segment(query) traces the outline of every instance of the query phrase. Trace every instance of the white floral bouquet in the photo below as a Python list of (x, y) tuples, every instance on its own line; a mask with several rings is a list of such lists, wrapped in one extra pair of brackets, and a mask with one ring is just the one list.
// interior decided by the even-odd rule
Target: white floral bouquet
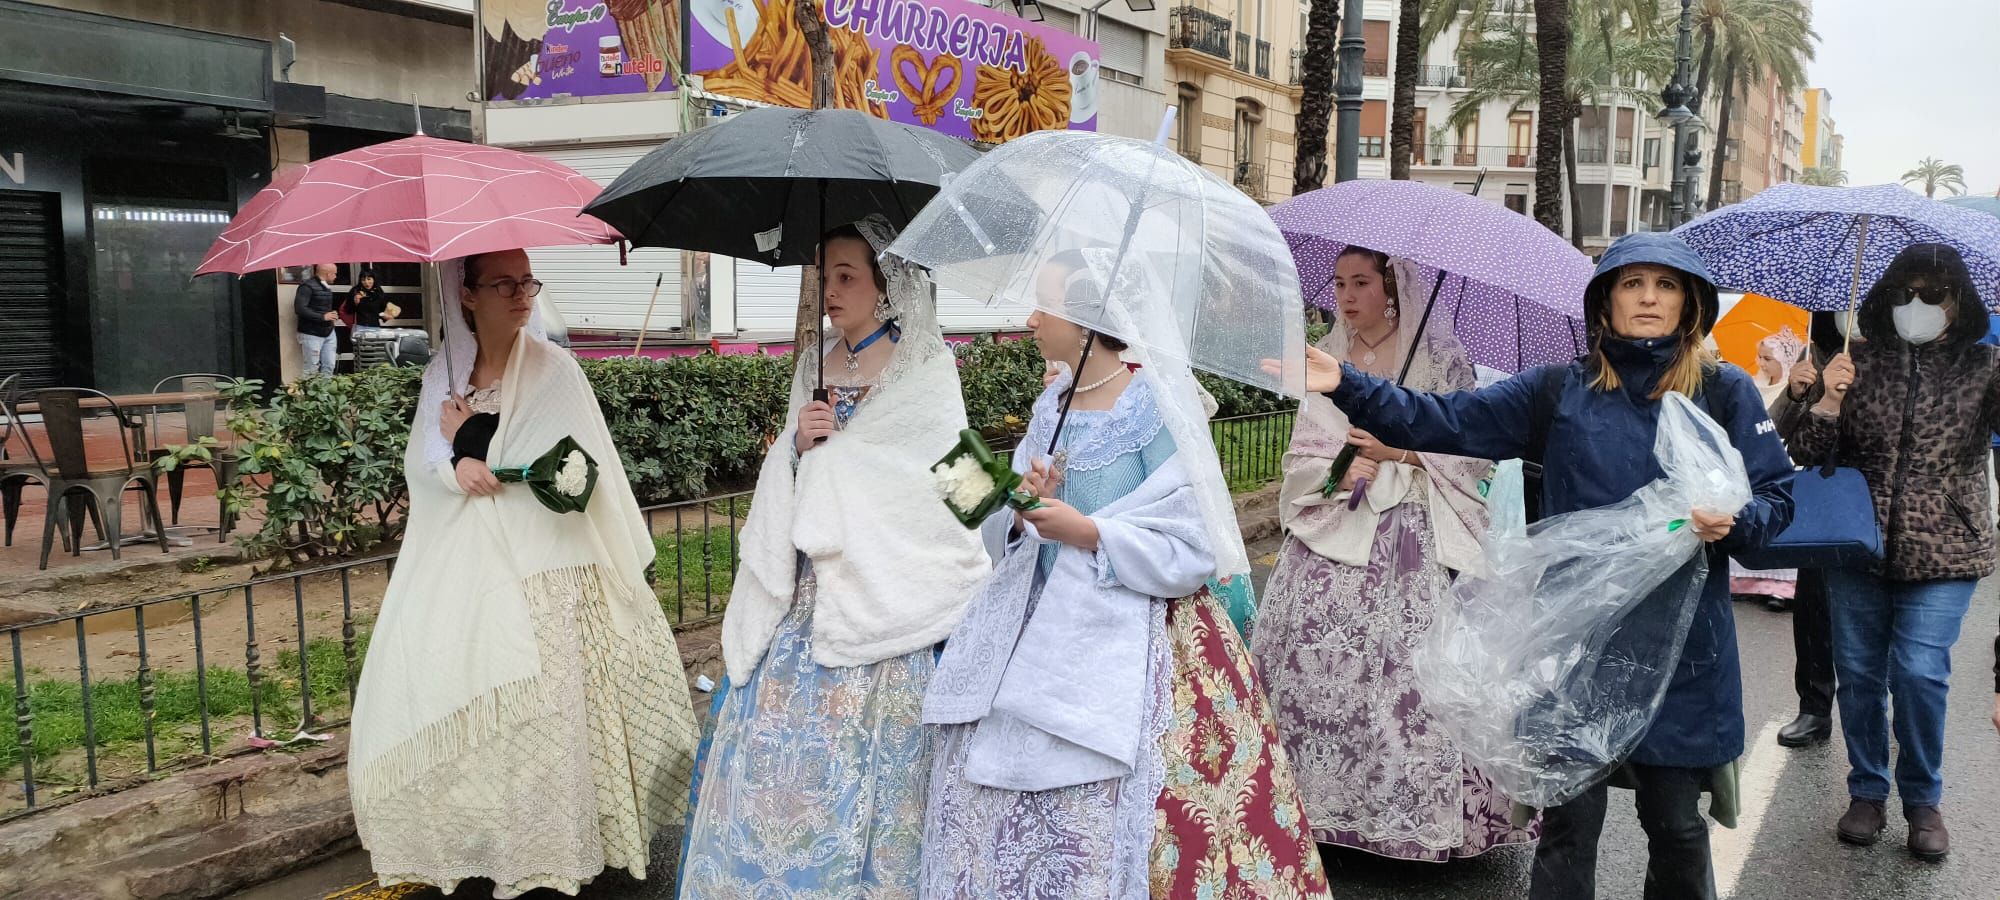
[(1022, 480), (986, 443), (977, 431), (968, 428), (960, 433), (960, 441), (931, 470), (941, 497), (945, 504), (966, 528), (973, 529), (1004, 504), (1020, 510), (1031, 509), (1039, 505), (1039, 499), (1017, 490)]
[(598, 472), (596, 462), (570, 437), (565, 437), (546, 453), (527, 465), (497, 467), (492, 471), (501, 483), (526, 483), (540, 503), (556, 513), (580, 512), (585, 509), (595, 486)]

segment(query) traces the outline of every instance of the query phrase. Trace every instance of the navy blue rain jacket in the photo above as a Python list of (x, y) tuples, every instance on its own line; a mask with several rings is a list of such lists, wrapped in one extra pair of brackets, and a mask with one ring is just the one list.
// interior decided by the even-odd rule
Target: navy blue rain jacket
[[(1534, 369), (1482, 390), (1443, 394), (1415, 392), (1347, 366), (1332, 399), (1355, 423), (1388, 445), (1417, 451), (1496, 459), (1528, 456), (1534, 401), (1545, 379), (1564, 379), (1547, 433), (1541, 508), (1549, 516), (1616, 503), (1663, 474), (1652, 454), (1661, 403), (1650, 396), (1675, 351), (1674, 338), (1632, 342), (1607, 336), (1600, 343), (1623, 384), (1609, 393), (1589, 388), (1592, 377), (1585, 361)], [(1791, 522), (1793, 466), (1749, 374), (1725, 365), (1706, 382), (1716, 396), (1692, 398), (1722, 425), (1743, 457), (1754, 495), (1727, 538), (1708, 546), (1709, 575), (1689, 635), (1662, 708), (1629, 760), (1646, 765), (1709, 769), (1740, 757), (1744, 744), (1741, 677), (1729, 590), (1729, 554), (1761, 547)], [(1622, 264), (1653, 261), (1707, 279), (1705, 267), (1676, 239), (1677, 247), (1661, 248), (1657, 239), (1637, 248), (1614, 246), (1599, 269), (1599, 281)], [(1649, 599), (1621, 629), (1666, 629), (1667, 609)], [(1704, 284), (1702, 296), (1713, 303), (1713, 287)]]

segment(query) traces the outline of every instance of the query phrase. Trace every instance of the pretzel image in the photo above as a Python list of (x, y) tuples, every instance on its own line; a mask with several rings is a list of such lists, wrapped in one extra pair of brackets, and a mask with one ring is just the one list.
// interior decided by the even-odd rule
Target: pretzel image
[(1005, 67), (981, 65), (977, 71), (973, 104), (983, 110), (983, 117), (970, 122), (973, 138), (986, 143), (1002, 143), (1038, 130), (1064, 129), (1068, 127), (1072, 88), (1066, 69), (1049, 53), (1041, 38), (1029, 38), (1025, 56), (1027, 70), (1024, 74)]
[[(759, 14), (756, 27), (746, 42), (740, 43), (733, 9), (725, 12), (735, 53), (730, 63), (701, 73), (706, 91), (751, 101), (803, 109), (811, 108), (810, 53), (795, 20), (795, 0), (755, 0)], [(835, 106), (863, 110), (879, 118), (888, 118), (886, 105), (868, 100), (866, 84), (875, 77), (880, 56), (863, 35), (844, 29), (829, 29), (835, 52)]]
[[(962, 85), (963, 71), (961, 59), (942, 53), (927, 65), (920, 51), (908, 45), (899, 45), (891, 55), (891, 65), (895, 83), (911, 101), (913, 114), (924, 126), (934, 126), (944, 113), (947, 104)], [(916, 77), (912, 79), (905, 76), (913, 72)]]

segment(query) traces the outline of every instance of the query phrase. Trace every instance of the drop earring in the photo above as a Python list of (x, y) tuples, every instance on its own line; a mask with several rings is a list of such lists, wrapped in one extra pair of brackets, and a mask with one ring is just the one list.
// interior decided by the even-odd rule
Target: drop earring
[(883, 295), (878, 298), (873, 317), (879, 322), (885, 322), (892, 321), (895, 317), (892, 305), (887, 295)]

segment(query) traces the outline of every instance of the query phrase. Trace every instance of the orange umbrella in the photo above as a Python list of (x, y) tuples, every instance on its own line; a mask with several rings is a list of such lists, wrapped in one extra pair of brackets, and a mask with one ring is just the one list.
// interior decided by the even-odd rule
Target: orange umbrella
[(1758, 342), (1788, 327), (1802, 340), (1810, 333), (1810, 314), (1804, 310), (1765, 296), (1745, 293), (1737, 304), (1719, 320), (1712, 332), (1718, 351), (1725, 360), (1754, 374), (1757, 370)]

